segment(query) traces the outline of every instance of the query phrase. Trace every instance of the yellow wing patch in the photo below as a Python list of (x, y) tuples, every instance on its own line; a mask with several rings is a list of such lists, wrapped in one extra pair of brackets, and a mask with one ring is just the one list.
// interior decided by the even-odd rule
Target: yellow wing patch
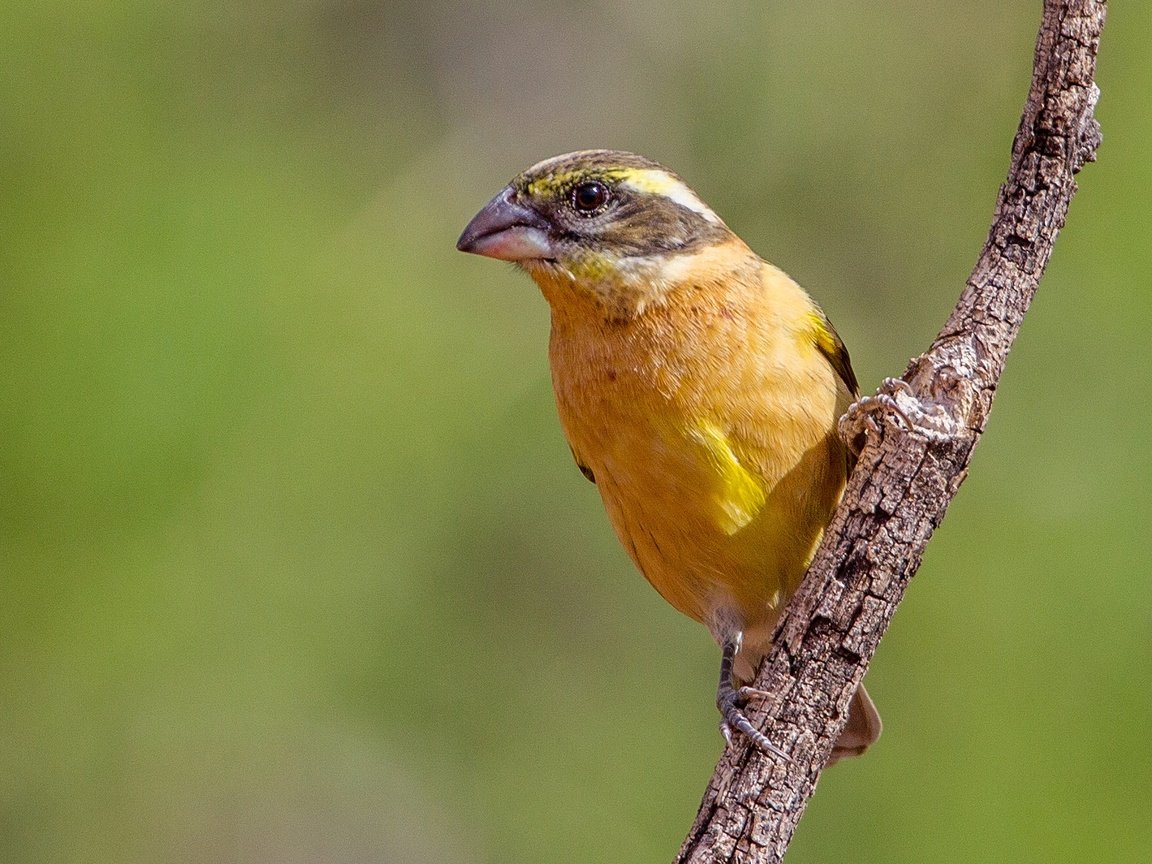
[(713, 502), (716, 507), (713, 517), (722, 531), (730, 536), (736, 533), (752, 521), (764, 505), (767, 496), (761, 480), (743, 466), (723, 432), (713, 424), (703, 423), (688, 430), (689, 437), (704, 447), (711, 465), (717, 473), (720, 483), (713, 496)]

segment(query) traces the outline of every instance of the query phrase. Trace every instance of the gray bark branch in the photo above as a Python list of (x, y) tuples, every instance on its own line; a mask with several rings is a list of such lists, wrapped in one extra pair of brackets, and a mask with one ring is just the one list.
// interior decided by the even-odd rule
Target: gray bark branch
[(725, 751), (711, 779), (695, 821), (677, 857), (676, 864), (758, 864), (781, 861), (846, 718), (846, 709), (920, 561), (924, 548), (965, 476), (974, 448), (983, 431), (1006, 358), (1037, 287), (1076, 189), (1074, 175), (1095, 156), (1101, 132), (1092, 112), (1099, 92), (1094, 82), (1096, 56), (1106, 11), (1106, 0), (1045, 0), (1034, 60), (1033, 79), (986, 244), (954, 310), (928, 351), (911, 362), (901, 382), (887, 382), (881, 389), (887, 402), (861, 419), (871, 426), (861, 457), (802, 586), (787, 607), (778, 628), (774, 648), (761, 667), (755, 686), (775, 695), (748, 708), (750, 717), (792, 760), (770, 759), (741, 740)]

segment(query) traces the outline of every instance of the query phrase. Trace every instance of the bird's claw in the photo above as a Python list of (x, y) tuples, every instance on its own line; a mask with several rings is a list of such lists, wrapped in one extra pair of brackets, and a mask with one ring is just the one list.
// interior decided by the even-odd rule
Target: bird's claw
[(943, 441), (953, 436), (955, 424), (940, 406), (924, 401), (916, 395), (909, 383), (901, 378), (884, 378), (875, 395), (862, 397), (850, 405), (846, 413), (839, 419), (838, 430), (841, 438), (851, 446), (857, 447), (863, 436), (869, 434), (878, 435), (881, 430), (879, 415), (886, 415), (896, 418), (910, 432), (920, 435), (930, 441)]
[(719, 727), (727, 746), (731, 746), (733, 742), (733, 730), (742, 734), (751, 740), (762, 753), (792, 761), (789, 755), (771, 742), (762, 732), (755, 728), (742, 709), (751, 699), (766, 698), (771, 695), (766, 691), (750, 687), (741, 687), (737, 689), (730, 689), (720, 695), (717, 701), (717, 706), (722, 716), (722, 720)]

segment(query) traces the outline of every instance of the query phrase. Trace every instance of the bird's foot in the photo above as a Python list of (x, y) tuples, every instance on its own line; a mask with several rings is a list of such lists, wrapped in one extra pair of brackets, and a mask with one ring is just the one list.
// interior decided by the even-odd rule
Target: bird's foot
[(728, 746), (732, 744), (734, 731), (744, 735), (750, 739), (761, 752), (792, 761), (790, 756), (771, 742), (763, 733), (756, 729), (742, 710), (752, 698), (768, 698), (771, 694), (766, 691), (750, 687), (731, 688), (727, 687), (721, 689), (717, 696), (717, 705), (722, 717), (720, 730)]
[(839, 419), (838, 430), (843, 440), (857, 450), (861, 449), (864, 436), (870, 434), (877, 435), (881, 432), (880, 416), (887, 415), (896, 419), (909, 431), (922, 436), (930, 441), (943, 441), (955, 435), (955, 423), (940, 406), (924, 401), (915, 394), (909, 384), (901, 378), (884, 378), (875, 395), (862, 397), (850, 405), (846, 413)]

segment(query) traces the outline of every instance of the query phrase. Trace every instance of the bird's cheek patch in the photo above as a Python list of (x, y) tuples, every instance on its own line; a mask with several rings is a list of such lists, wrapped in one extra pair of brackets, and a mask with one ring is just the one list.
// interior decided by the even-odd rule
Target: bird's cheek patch
[(622, 275), (619, 268), (619, 262), (616, 258), (601, 254), (587, 253), (574, 258), (568, 265), (568, 269), (575, 278), (597, 283), (617, 279)]

